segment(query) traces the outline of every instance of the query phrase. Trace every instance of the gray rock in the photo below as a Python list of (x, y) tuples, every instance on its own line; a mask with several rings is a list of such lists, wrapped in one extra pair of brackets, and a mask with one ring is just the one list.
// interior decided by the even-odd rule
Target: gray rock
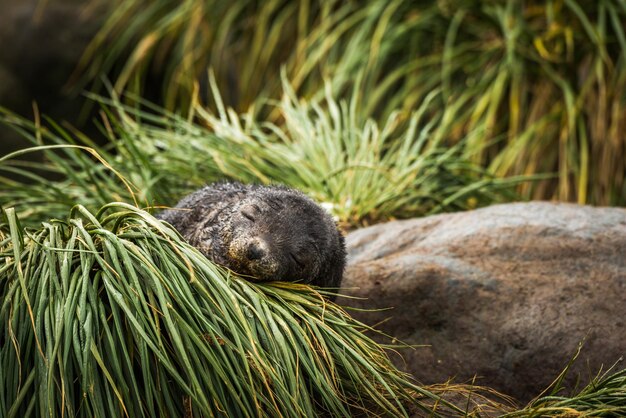
[(618, 208), (597, 208), (567, 204), (535, 202), (498, 205), (474, 211), (382, 224), (352, 232), (347, 238), (349, 258), (343, 286), (343, 293), (367, 299), (341, 299), (344, 305), (369, 309), (393, 309), (373, 312), (352, 312), (355, 317), (408, 344), (428, 347), (400, 350), (403, 357), (394, 356), (396, 364), (424, 383), (441, 383), (452, 377), (458, 382), (466, 382), (476, 377), (476, 383), (491, 387), (525, 402), (540, 393), (563, 369), (576, 352), (580, 342), (584, 340), (583, 349), (566, 382), (568, 388), (573, 389), (578, 375), (584, 383), (601, 369), (611, 367), (626, 351), (626, 210)]

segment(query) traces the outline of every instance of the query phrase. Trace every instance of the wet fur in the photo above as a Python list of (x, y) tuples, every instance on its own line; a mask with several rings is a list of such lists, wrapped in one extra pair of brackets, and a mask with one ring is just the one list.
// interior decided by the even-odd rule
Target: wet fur
[(182, 199), (174, 208), (161, 212), (156, 216), (174, 226), (188, 242), (199, 249), (209, 259), (238, 273), (262, 281), (278, 280), (305, 283), (328, 288), (340, 288), (346, 255), (344, 239), (330, 215), (312, 200), (299, 191), (282, 186), (245, 185), (240, 183), (230, 182), (212, 184), (196, 191)]

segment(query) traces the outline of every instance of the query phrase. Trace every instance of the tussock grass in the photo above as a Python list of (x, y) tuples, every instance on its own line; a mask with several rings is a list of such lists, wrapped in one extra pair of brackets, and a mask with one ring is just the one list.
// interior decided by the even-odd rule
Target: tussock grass
[[(406, 404), (431, 411), (420, 399), (438, 400), (436, 396), (414, 384), (392, 366), (382, 348), (361, 332), (369, 328), (352, 320), (338, 306), (324, 301), (320, 294), (303, 285), (280, 283), (254, 285), (224, 272), (183, 241), (178, 234), (143, 211), (124, 203), (112, 203), (93, 214), (81, 206), (75, 206), (66, 220), (51, 219), (37, 229), (23, 229), (13, 209), (6, 209), (0, 240), (0, 409), (10, 416), (150, 416), (257, 416), (261, 417), (351, 416), (365, 413), (407, 417)], [(438, 402), (438, 408), (445, 412), (451, 404)]]
[(358, 226), (395, 218), (404, 218), (475, 207), (514, 199), (513, 188), (521, 182), (531, 180), (532, 176), (496, 178), (465, 157), (464, 145), (470, 138), (452, 147), (445, 145), (446, 118), (450, 117), (449, 111), (438, 111), (432, 104), (442, 94), (434, 91), (419, 109), (409, 115), (394, 111), (382, 126), (364, 115), (357, 89), (349, 100), (337, 100), (329, 83), (325, 96), (319, 99), (299, 100), (287, 79), (283, 80), (284, 94), (281, 101), (265, 104), (277, 112), (282, 123), (274, 123), (266, 119), (258, 119), (251, 113), (239, 114), (224, 104), (215, 81), (212, 77), (211, 84), (218, 109), (214, 112), (198, 105), (185, 119), (141, 100), (141, 108), (125, 105), (114, 99), (97, 98), (104, 106), (104, 124), (111, 145), (102, 148), (78, 132), (70, 132), (48, 120), (48, 128), (38, 122), (32, 123), (7, 112), (0, 113), (0, 119), (19, 131), (27, 144), (37, 146), (29, 152), (43, 152), (43, 163), (23, 165), (22, 150), (0, 159), (0, 190), (0, 202), (16, 207), (25, 221), (39, 222), (68, 210), (76, 201), (93, 210), (110, 201), (143, 202), (147, 205), (174, 205), (181, 196), (212, 181), (227, 179), (268, 184), (278, 182), (304, 191), (323, 204), (345, 225)]
[(108, 101), (120, 114), (120, 132), (134, 138), (134, 142), (151, 162), (153, 169), (164, 177), (183, 180), (181, 189), (194, 188), (223, 177), (247, 182), (280, 182), (305, 191), (319, 201), (325, 203), (341, 222), (351, 225), (362, 225), (398, 217), (402, 218), (470, 208), (513, 199), (515, 185), (532, 177), (495, 178), (463, 156), (463, 143), (451, 147), (445, 146), (441, 131), (446, 114), (433, 108), (432, 103), (441, 94), (434, 92), (411, 116), (394, 111), (382, 126), (365, 116), (357, 92), (348, 100), (336, 100), (329, 83), (322, 99), (299, 100), (287, 80), (283, 80), (284, 94), (281, 101), (267, 105), (275, 109), (281, 123), (257, 119), (250, 113), (238, 114), (222, 102), (215, 80), (210, 78), (217, 110), (213, 112), (203, 107), (194, 107), (193, 122), (158, 109), (152, 109), (156, 114), (122, 106), (119, 102)]
[[(168, 176), (157, 182), (151, 164), (136, 147), (119, 147), (124, 153), (113, 155), (101, 149), (112, 164), (92, 148), (68, 143), (73, 137), (59, 127), (49, 130), (5, 113), (5, 117), (35, 143), (53, 142), (0, 158), (0, 169), (29, 179), (30, 183), (0, 177), (3, 207), (13, 200), (30, 228), (22, 226), (14, 209), (6, 209), (6, 220), (0, 227), (0, 409), (10, 416), (168, 416), (210, 416), (224, 414), (234, 416), (305, 416), (327, 413), (343, 416), (364, 413), (397, 416), (415, 412), (429, 416), (546, 416), (613, 416), (626, 412), (625, 372), (601, 375), (575, 397), (560, 396), (558, 388), (521, 410), (489, 400), (501, 396), (472, 386), (439, 385), (423, 389), (392, 367), (382, 349), (361, 333), (370, 329), (349, 319), (336, 305), (325, 303), (316, 291), (292, 284), (253, 285), (220, 270), (147, 213), (125, 203), (106, 204), (100, 211), (76, 205), (68, 217), (69, 205), (77, 198), (95, 208), (111, 196), (143, 202), (169, 189)], [(48, 161), (28, 164), (15, 158), (30, 152), (46, 152)], [(115, 168), (145, 168), (130, 173), (142, 186), (133, 186)], [(120, 140), (136, 145), (129, 129)], [(48, 219), (47, 213), (55, 213), (56, 219)]]
[(569, 367), (565, 369), (550, 388), (524, 408), (516, 411), (503, 414), (501, 418), (569, 417), (575, 418), (592, 417), (615, 417), (626, 416), (626, 370), (619, 370), (614, 366), (607, 371), (599, 373), (596, 377), (577, 393), (571, 396), (565, 396), (561, 393), (563, 389), (561, 383), (563, 378), (568, 371)]
[[(259, 101), (281, 98), (282, 87), (279, 75), (283, 67), (299, 98), (323, 98), (327, 79), (342, 99), (352, 96), (357, 78), (362, 77), (358, 90), (364, 112), (382, 127), (395, 110), (410, 114), (434, 91), (440, 90), (442, 94), (436, 105), (449, 111), (442, 123), (444, 137), (451, 145), (470, 136), (464, 155), (498, 177), (557, 172), (558, 178), (519, 186), (525, 197), (607, 205), (624, 205), (626, 201), (626, 148), (622, 134), (625, 121), (624, 100), (626, 37), (626, 5), (618, 0), (589, 1), (573, 0), (538, 2), (451, 1), (417, 2), (408, 0), (355, 2), (329, 1), (272, 1), (259, 3), (242, 0), (226, 3), (213, 0), (133, 0), (114, 3), (113, 12), (85, 56), (87, 79), (99, 81), (103, 71), (113, 76), (118, 91), (153, 92), (154, 86), (145, 87), (147, 79), (159, 81), (164, 91), (162, 105), (171, 110), (190, 109), (198, 85), (205, 105), (211, 105), (205, 76), (208, 68), (215, 68), (217, 82), (228, 106), (241, 113), (269, 110), (258, 105)], [(280, 122), (278, 114), (270, 114), (269, 121)]]
[(51, 218), (64, 219), (77, 201), (94, 212), (111, 201), (119, 201), (147, 207), (154, 202), (172, 202), (171, 184), (152, 168), (151, 163), (141, 151), (135, 147), (130, 136), (115, 138), (111, 135), (111, 143), (105, 147), (97, 145), (89, 138), (75, 130), (62, 127), (52, 120), (46, 119), (43, 124), (38, 118), (32, 122), (16, 115), (5, 109), (0, 108), (0, 121), (18, 132), (24, 140), (24, 148), (0, 157), (0, 206), (5, 207), (14, 207), (23, 225), (36, 226)]
[[(382, 350), (360, 332), (366, 330), (307, 288), (283, 284), (250, 285), (218, 269), (146, 213), (119, 201), (141, 205), (170, 204), (193, 188), (223, 177), (266, 183), (277, 181), (298, 187), (329, 206), (344, 224), (355, 225), (466, 208), (512, 199), (511, 187), (517, 185), (525, 197), (550, 198), (600, 204), (625, 204), (624, 94), (625, 7), (622, 1), (474, 2), (412, 2), (407, 0), (358, 2), (166, 0), (111, 1), (113, 11), (85, 55), (86, 80), (100, 83), (102, 72), (114, 76), (114, 97), (103, 104), (103, 130), (112, 142), (103, 148), (79, 133), (50, 121), (30, 123), (2, 109), (0, 119), (20, 132), (30, 148), (0, 158), (0, 205), (10, 209), (0, 231), (0, 410), (11, 416), (313, 416), (327, 412), (345, 416), (366, 412), (403, 416), (409, 403), (427, 415), (479, 416), (482, 405), (457, 409), (432, 394), (454, 389), (448, 384), (425, 391), (392, 368)], [(574, 397), (562, 397), (557, 389), (520, 410), (507, 416), (626, 416), (625, 372), (601, 375)], [(556, 171), (559, 179), (522, 184), (521, 177)], [(29, 162), (21, 157), (32, 152), (43, 154), (42, 162)], [(484, 415), (498, 415), (498, 405), (489, 404)], [(162, 99), (158, 108), (141, 98)], [(472, 388), (457, 387), (457, 393), (474, 394)], [(155, 79), (164, 94), (153, 95)], [(115, 97), (125, 91), (123, 104)]]

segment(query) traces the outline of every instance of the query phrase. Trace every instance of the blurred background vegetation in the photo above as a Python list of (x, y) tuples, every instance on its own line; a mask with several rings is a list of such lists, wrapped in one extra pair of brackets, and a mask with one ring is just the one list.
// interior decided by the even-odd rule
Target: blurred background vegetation
[(558, 179), (522, 186), (524, 197), (609, 205), (624, 204), (625, 189), (624, 178), (623, 101), (626, 4), (620, 1), (366, 1), (266, 1), (144, 1), (121, 1), (94, 40), (83, 60), (84, 81), (93, 80), (98, 85), (101, 72), (113, 74), (116, 90), (129, 89), (144, 96), (148, 85), (161, 88), (159, 97), (167, 109), (187, 109), (193, 102), (194, 86), (205, 86), (207, 68), (213, 68), (225, 103), (239, 112), (259, 111), (259, 102), (269, 98), (280, 98), (283, 92), (279, 75), (282, 66), (298, 97), (308, 99), (322, 95), (326, 82), (332, 82), (333, 91), (348, 97), (356, 93), (361, 103), (360, 115), (383, 123), (392, 112), (401, 111), (406, 117), (434, 92), (438, 93), (429, 115), (437, 109), (447, 109), (445, 128), (439, 134), (450, 145), (472, 134), (465, 152), (496, 176), (557, 172)]
[[(392, 218), (416, 216), (518, 199), (551, 199), (599, 205), (626, 204), (626, 151), (623, 138), (626, 35), (624, 31), (626, 3), (618, 0), (588, 1), (451, 1), (312, 1), (127, 0), (106, 2), (92, 0), (70, 10), (83, 20), (86, 16), (92, 32), (82, 29), (83, 52), (71, 76), (61, 80), (67, 92), (78, 94), (87, 91), (100, 95), (82, 110), (105, 107), (105, 143), (91, 130), (88, 135), (99, 153), (135, 184), (147, 204), (171, 204), (189, 190), (219, 178), (266, 182), (278, 181), (298, 187), (332, 207), (336, 215), (348, 225), (361, 225)], [(86, 141), (68, 130), (45, 133), (5, 112), (2, 120), (25, 131), (37, 145)], [(50, 154), (41, 169), (63, 178), (81, 176), (53, 163)], [(41, 20), (63, 0), (37, 2), (36, 16)], [(119, 183), (111, 191), (128, 201)], [(10, 193), (1, 199), (15, 202), (18, 196)], [(90, 157), (72, 152), (71, 161)], [(64, 189), (66, 201), (77, 197)], [(50, 189), (47, 175), (42, 185)], [(75, 177), (69, 183), (82, 184)]]

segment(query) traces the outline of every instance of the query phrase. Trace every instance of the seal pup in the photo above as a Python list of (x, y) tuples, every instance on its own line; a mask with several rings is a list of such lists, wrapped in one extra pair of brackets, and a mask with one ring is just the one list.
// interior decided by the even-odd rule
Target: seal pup
[(159, 213), (156, 217), (171, 224), (189, 243), (199, 249), (207, 258), (241, 275), (248, 276), (260, 281), (280, 281), (299, 282), (316, 286), (336, 289), (340, 287), (346, 260), (346, 254), (344, 238), (331, 216), (311, 199), (301, 192), (281, 185), (248, 185), (236, 182), (223, 182), (209, 185), (198, 190), (185, 197), (173, 208)]

